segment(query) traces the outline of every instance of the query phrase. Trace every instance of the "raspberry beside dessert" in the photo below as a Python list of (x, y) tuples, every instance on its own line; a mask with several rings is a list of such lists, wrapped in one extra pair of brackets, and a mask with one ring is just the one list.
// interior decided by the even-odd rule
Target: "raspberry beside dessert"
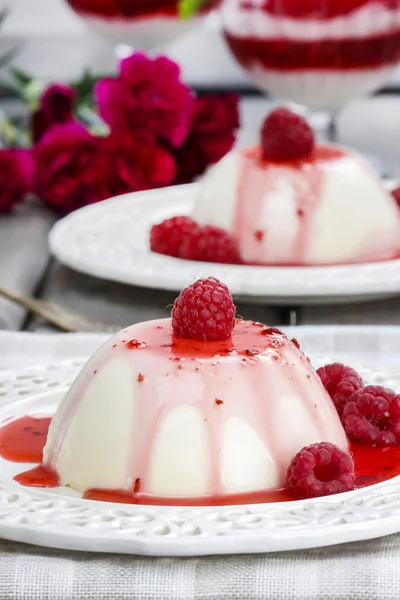
[(186, 236), (193, 233), (198, 227), (194, 220), (186, 216), (177, 216), (165, 220), (162, 222), (153, 226), (150, 233), (150, 247), (153, 252), (175, 257), (179, 257), (182, 243)]
[(235, 323), (235, 313), (236, 309), (229, 288), (214, 277), (206, 279), (201, 279), (183, 290), (174, 303), (172, 311), (172, 326), (174, 334), (182, 338), (192, 338), (206, 341), (213, 340), (227, 340), (231, 336)]
[(183, 258), (189, 260), (230, 264), (237, 264), (242, 263), (236, 242), (232, 235), (223, 229), (212, 225), (200, 226), (192, 219), (186, 216), (175, 216), (153, 226), (150, 233), (150, 248), (154, 252), (170, 256)]
[(347, 435), (352, 439), (368, 446), (390, 446), (394, 445), (400, 441), (400, 396), (393, 391), (380, 386), (373, 386), (371, 385), (355, 392), (350, 398), (343, 411), (342, 422)]
[(318, 497), (345, 492), (354, 489), (355, 480), (354, 465), (351, 455), (334, 444), (327, 442), (321, 442), (304, 447), (292, 460), (288, 469), (287, 478), (287, 487), (292, 490), (296, 497), (301, 499)]
[(264, 158), (269, 160), (286, 161), (303, 159), (311, 155), (313, 151), (315, 143), (313, 130), (304, 118), (283, 107), (271, 112), (264, 121), (261, 132), (261, 144)]
[(400, 209), (400, 187), (399, 187), (392, 191), (392, 194), (396, 201)]
[(357, 372), (353, 369), (340, 363), (333, 363), (317, 369), (317, 372), (325, 388), (331, 397), (334, 403), (338, 413), (341, 417), (344, 408), (350, 397), (353, 393), (363, 387), (363, 381)]
[(181, 251), (181, 257), (189, 260), (229, 264), (239, 264), (241, 261), (237, 245), (233, 237), (223, 229), (211, 225), (207, 225), (203, 227), (198, 226), (192, 229), (182, 242)]

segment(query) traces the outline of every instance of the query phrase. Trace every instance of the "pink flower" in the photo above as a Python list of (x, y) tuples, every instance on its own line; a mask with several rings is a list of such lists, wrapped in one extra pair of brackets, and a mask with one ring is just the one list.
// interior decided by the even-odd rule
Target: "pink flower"
[(125, 193), (161, 187), (169, 185), (173, 182), (176, 172), (176, 166), (173, 156), (165, 149), (155, 144), (144, 145), (135, 141), (129, 133), (121, 134), (113, 133), (106, 138), (99, 139), (99, 145), (92, 165), (88, 173), (93, 192), (96, 199), (104, 199)]
[(33, 176), (33, 159), (30, 151), (13, 149), (0, 149), (0, 212), (3, 213), (8, 211), (16, 204), (22, 201), (27, 193), (31, 191)]
[(235, 141), (235, 133), (239, 125), (238, 97), (234, 94), (204, 96), (197, 98), (191, 129), (183, 145), (174, 151), (178, 168), (176, 183), (185, 183), (190, 182), (204, 172), (208, 166), (220, 160), (232, 147)]
[(91, 167), (98, 143), (98, 139), (94, 137), (82, 126), (74, 122), (53, 125), (40, 140), (34, 150), (36, 173), (34, 188), (35, 192), (46, 204), (63, 212), (68, 212), (81, 207), (93, 201), (93, 194), (90, 186), (87, 181), (87, 174)]
[(192, 115), (194, 100), (190, 89), (179, 80), (179, 68), (176, 64), (165, 57), (159, 57), (153, 60), (141, 53), (136, 53), (121, 62), (119, 79), (105, 79), (99, 82), (95, 89), (95, 95), (98, 105), (100, 115), (115, 132), (130, 131), (136, 140), (149, 143), (154, 143), (159, 140), (167, 143), (174, 147), (181, 145), (188, 134)]
[(40, 107), (32, 116), (32, 125), (33, 141), (37, 142), (52, 124), (67, 122), (73, 119), (73, 104), (75, 99), (76, 93), (71, 87), (60, 84), (53, 84), (45, 90), (40, 100)]

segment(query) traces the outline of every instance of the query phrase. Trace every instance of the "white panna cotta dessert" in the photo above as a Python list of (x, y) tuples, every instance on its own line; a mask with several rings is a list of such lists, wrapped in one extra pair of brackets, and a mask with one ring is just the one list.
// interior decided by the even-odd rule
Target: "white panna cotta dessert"
[[(314, 145), (306, 156), (279, 160), (266, 156), (261, 145), (257, 147), (233, 150), (209, 170), (201, 184), (199, 196), (192, 216), (198, 224), (217, 226), (229, 232), (236, 241), (242, 261), (247, 264), (280, 265), (327, 265), (378, 261), (395, 258), (400, 255), (400, 211), (393, 196), (387, 191), (371, 166), (357, 153), (335, 145)], [(297, 134), (289, 131), (288, 136)]]
[(44, 465), (57, 472), (61, 483), (85, 494), (90, 490), (106, 490), (136, 495), (137, 499), (209, 499), (283, 488), (291, 459), (302, 447), (325, 440), (347, 450), (348, 442), (333, 403), (312, 366), (295, 341), (291, 341), (280, 331), (255, 322), (236, 319), (231, 335), (223, 340), (185, 339), (173, 332), (170, 318), (136, 324), (117, 333), (89, 360), (64, 398), (52, 420), (43, 457)]

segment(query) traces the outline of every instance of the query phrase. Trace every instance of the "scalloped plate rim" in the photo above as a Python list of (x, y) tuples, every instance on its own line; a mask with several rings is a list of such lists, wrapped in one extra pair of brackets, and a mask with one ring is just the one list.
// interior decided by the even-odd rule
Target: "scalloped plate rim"
[(389, 297), (400, 293), (400, 259), (363, 264), (301, 267), (278, 267), (225, 265), (188, 261), (151, 253), (147, 247), (147, 240), (143, 240), (129, 250), (132, 254), (132, 264), (126, 264), (117, 253), (113, 256), (108, 244), (104, 243), (106, 255), (99, 258), (90, 255), (90, 243), (85, 240), (85, 227), (95, 221), (93, 232), (101, 220), (116, 214), (116, 207), (125, 208), (116, 219), (124, 220), (127, 207), (148, 229), (152, 223), (162, 219), (167, 214), (175, 214), (181, 205), (186, 204), (185, 209), (189, 208), (196, 195), (199, 183), (179, 186), (125, 194), (77, 210), (55, 224), (49, 234), (49, 245), (51, 253), (63, 264), (81, 273), (125, 284), (172, 291), (179, 291), (194, 279), (205, 273), (219, 276), (230, 286), (234, 293), (256, 302), (262, 299), (267, 302), (292, 303), (301, 299), (305, 303), (324, 303), (329, 299), (333, 301), (354, 301), (361, 298)]

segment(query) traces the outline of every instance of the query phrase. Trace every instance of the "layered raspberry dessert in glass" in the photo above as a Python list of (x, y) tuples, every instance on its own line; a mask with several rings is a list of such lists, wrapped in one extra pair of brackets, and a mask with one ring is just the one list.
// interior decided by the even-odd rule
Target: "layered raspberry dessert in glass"
[(300, 103), (317, 110), (324, 109), (335, 111), (351, 100), (380, 87), (388, 77), (392, 68), (400, 59), (400, 0), (223, 0), (222, 13), (225, 36), (230, 49), (251, 78), (259, 87), (280, 97)]
[(341, 146), (316, 143), (312, 129), (302, 117), (282, 107), (270, 112), (260, 131), (260, 143), (255, 147), (234, 149), (212, 167), (199, 185), (198, 197), (191, 216), (176, 216), (154, 225), (150, 233), (150, 247), (153, 251), (178, 258), (207, 262), (256, 265), (307, 266), (348, 264), (389, 260), (400, 257), (400, 211), (395, 195), (389, 193), (370, 165), (357, 153)]
[(178, 6), (179, 0), (66, 0), (69, 4), (84, 21), (98, 33), (119, 43), (124, 43), (136, 49), (151, 50), (165, 45), (175, 40), (201, 22), (205, 15), (217, 5), (220, 0), (206, 0), (195, 15), (189, 19), (181, 19), (178, 13)]
[(366, 386), (358, 373), (348, 366), (333, 362), (315, 371), (296, 339), (289, 339), (280, 329), (235, 317), (236, 309), (229, 289), (215, 278), (200, 279), (182, 291), (174, 304), (170, 318), (136, 324), (117, 333), (90, 358), (66, 394), (52, 418), (28, 416), (6, 422), (0, 428), (0, 455), (2, 459), (24, 462), (42, 459), (42, 464), (16, 475), (14, 479), (21, 484), (42, 487), (69, 486), (86, 499), (141, 504), (182, 505), (208, 505), (282, 501), (336, 494), (391, 478), (400, 473), (400, 395), (378, 386)]

